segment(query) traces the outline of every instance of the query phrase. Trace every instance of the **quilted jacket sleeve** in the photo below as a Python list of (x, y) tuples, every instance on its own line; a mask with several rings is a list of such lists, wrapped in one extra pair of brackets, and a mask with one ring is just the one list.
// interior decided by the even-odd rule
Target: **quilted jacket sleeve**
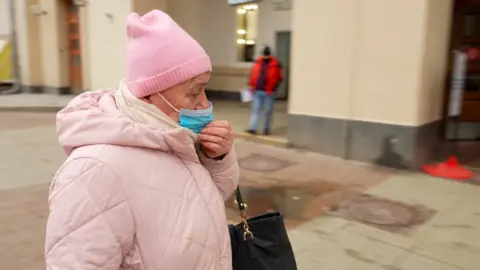
[(239, 168), (234, 148), (221, 160), (210, 159), (203, 154), (204, 153), (200, 154), (200, 158), (205, 167), (208, 169), (219, 191), (224, 199), (225, 200), (229, 199), (233, 192), (237, 186), (239, 181)]
[(47, 270), (66, 270), (70, 269), (81, 270), (97, 269), (104, 270), (118, 270), (122, 264), (123, 256), (131, 248), (134, 234), (134, 220), (123, 187), (117, 176), (109, 168), (99, 161), (87, 158), (81, 158), (69, 162), (61, 168), (51, 185), (49, 200), (49, 206), (50, 212), (47, 225), (45, 249), (46, 266)]

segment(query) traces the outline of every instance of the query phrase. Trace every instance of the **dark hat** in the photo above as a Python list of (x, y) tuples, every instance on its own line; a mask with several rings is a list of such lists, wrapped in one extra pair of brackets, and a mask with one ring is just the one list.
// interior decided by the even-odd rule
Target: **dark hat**
[(271, 51), (269, 46), (265, 46), (262, 51), (262, 55), (265, 56), (269, 56), (271, 55)]

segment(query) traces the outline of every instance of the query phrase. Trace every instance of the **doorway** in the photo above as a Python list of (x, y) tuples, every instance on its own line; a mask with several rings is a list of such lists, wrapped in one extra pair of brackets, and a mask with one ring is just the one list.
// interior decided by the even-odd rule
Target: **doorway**
[(451, 89), (453, 79), (454, 53), (450, 53), (449, 57), (445, 88), (443, 118), (445, 119), (442, 130), (442, 138), (446, 139), (440, 150), (440, 157), (443, 158), (453, 153), (458, 156), (462, 163), (469, 166), (480, 168), (480, 92), (480, 0), (454, 0), (451, 33), (450, 48), (450, 52), (459, 51), (463, 52), (467, 54), (467, 62), (465, 76), (463, 97), (460, 101), (461, 109), (455, 124), (447, 120)]
[[(458, 50), (468, 53), (468, 60), (463, 98), (462, 103), (462, 109), (459, 118), (460, 122), (480, 123), (480, 0), (456, 0), (454, 5), (451, 41), (451, 51)], [(452, 53), (449, 60), (448, 81), (451, 82), (452, 71), (453, 55)]]
[(83, 88), (82, 79), (81, 47), (79, 19), (79, 7), (73, 3), (74, 1), (70, 0), (66, 0), (67, 2), (66, 6), (67, 30), (67, 40), (69, 71), (68, 69), (69, 81), (69, 93), (81, 93)]
[(283, 68), (284, 72), (284, 80), (280, 85), (277, 91), (277, 99), (284, 100), (288, 99), (289, 91), (289, 76), (290, 66), (291, 44), (291, 31), (281, 31), (276, 33), (276, 51), (275, 53), (277, 58), (280, 62)]

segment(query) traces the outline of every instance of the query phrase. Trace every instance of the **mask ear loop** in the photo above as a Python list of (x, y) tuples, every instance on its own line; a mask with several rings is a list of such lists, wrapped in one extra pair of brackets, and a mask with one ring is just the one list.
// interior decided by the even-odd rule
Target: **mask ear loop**
[(167, 100), (166, 100), (164, 96), (159, 93), (156, 94), (159, 95), (164, 102), (168, 105), (174, 110), (178, 113), (181, 112)]

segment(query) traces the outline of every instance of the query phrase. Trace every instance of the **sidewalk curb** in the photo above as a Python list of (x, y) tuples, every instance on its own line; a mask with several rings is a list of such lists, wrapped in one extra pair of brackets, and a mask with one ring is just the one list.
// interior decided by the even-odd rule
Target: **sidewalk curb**
[(235, 132), (236, 138), (239, 139), (243, 139), (243, 140), (272, 146), (286, 148), (292, 148), (291, 144), (286, 139), (282, 138), (267, 136), (256, 135), (252, 135), (248, 133), (242, 132)]
[[(252, 142), (278, 147), (287, 148), (291, 148), (290, 143), (285, 139), (276, 137), (256, 135), (252, 135), (244, 132), (235, 132), (236, 138), (241, 139)], [(0, 106), (0, 112), (14, 112), (37, 113), (56, 113), (62, 109), (63, 109), (63, 106), (4, 106)]]
[(37, 112), (42, 113), (56, 113), (62, 109), (63, 109), (63, 106), (5, 106), (1, 107), (0, 105), (0, 112), (20, 112), (33, 113)]

